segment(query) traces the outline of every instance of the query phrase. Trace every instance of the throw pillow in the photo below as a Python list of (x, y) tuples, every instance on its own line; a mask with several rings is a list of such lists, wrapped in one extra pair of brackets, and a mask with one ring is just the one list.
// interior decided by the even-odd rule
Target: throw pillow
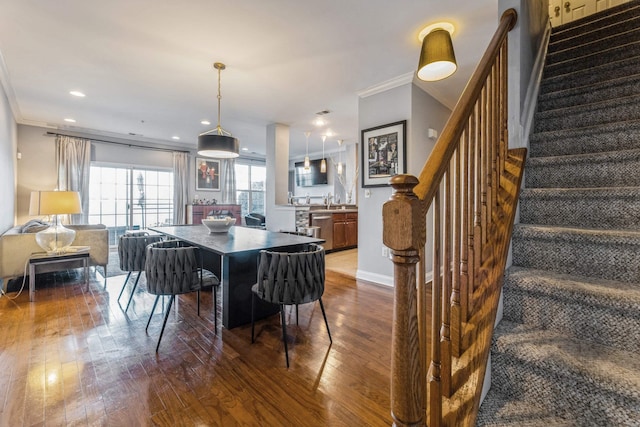
[(21, 229), (21, 233), (35, 233), (43, 230), (49, 227), (49, 223), (48, 225), (45, 221), (34, 219), (36, 220), (31, 220), (24, 224)]

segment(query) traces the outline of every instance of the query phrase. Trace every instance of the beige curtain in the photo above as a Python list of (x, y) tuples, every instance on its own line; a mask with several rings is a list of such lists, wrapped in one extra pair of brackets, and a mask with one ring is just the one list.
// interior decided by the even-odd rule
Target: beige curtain
[(76, 215), (70, 215), (70, 224), (88, 224), (89, 198), (89, 183), (90, 167), (91, 141), (87, 139), (72, 137), (61, 135), (57, 135), (56, 140), (56, 162), (58, 173), (58, 189), (64, 191), (78, 191), (81, 199), (83, 213)]
[(184, 152), (173, 152), (174, 193), (173, 204), (174, 205), (173, 224), (185, 224), (186, 206), (185, 208), (188, 198), (188, 155)]
[(235, 163), (235, 159), (225, 159), (224, 162), (225, 173), (224, 174), (224, 179), (222, 189), (222, 202), (226, 204), (236, 204), (236, 186)]

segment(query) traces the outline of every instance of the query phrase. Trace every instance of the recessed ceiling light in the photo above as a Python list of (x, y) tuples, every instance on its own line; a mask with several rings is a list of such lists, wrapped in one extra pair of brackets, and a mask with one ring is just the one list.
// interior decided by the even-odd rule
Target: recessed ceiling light
[(327, 132), (326, 130), (325, 134), (327, 137), (331, 137), (335, 135), (334, 134), (332, 130), (331, 129), (327, 129)]
[(243, 146), (242, 151), (249, 151), (249, 149), (245, 147), (244, 148)]
[(178, 136), (172, 136), (172, 139), (176, 140), (180, 140), (180, 137)]
[(203, 125), (209, 125), (211, 124), (210, 121), (206, 120), (202, 120), (200, 123)]
[(76, 123), (76, 120), (72, 118), (65, 118), (64, 121), (67, 122), (72, 123)]
[(87, 96), (82, 92), (78, 91), (73, 90), (75, 91), (70, 91), (69, 93), (74, 96), (79, 97), (83, 97)]
[(326, 123), (327, 122), (323, 119), (319, 117), (313, 121), (313, 124), (318, 127), (324, 126)]

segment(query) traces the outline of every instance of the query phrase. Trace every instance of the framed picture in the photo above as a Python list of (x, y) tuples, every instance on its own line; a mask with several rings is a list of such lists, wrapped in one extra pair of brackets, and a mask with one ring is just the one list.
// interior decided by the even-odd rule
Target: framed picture
[(220, 162), (217, 160), (212, 160), (201, 158), (196, 158), (196, 190), (213, 190), (220, 191)]
[(362, 187), (366, 187), (385, 186), (389, 185), (389, 179), (394, 175), (406, 173), (406, 120), (397, 122), (368, 129), (362, 130), (362, 141), (361, 145), (362, 149), (361, 157), (362, 161)]

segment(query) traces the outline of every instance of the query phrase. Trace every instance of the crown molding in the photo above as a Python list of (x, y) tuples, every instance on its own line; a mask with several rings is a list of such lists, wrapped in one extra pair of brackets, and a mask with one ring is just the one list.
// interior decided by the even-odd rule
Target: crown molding
[(15, 120), (18, 122), (20, 121), (22, 117), (13, 88), (10, 81), (9, 75), (4, 58), (0, 50), (0, 83), (2, 86), (5, 94), (7, 98)]
[(413, 82), (414, 71), (407, 73), (369, 87), (356, 93), (361, 98), (363, 98), (371, 96)]

